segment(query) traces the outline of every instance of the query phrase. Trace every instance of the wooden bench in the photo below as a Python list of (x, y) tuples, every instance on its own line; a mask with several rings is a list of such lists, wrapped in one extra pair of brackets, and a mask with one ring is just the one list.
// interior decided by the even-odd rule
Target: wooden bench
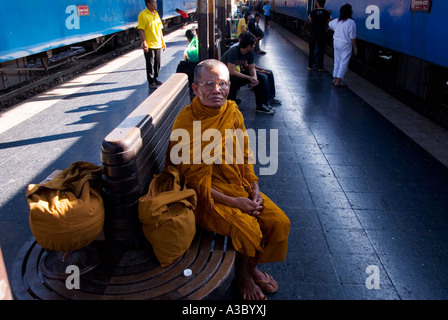
[[(103, 140), (101, 152), (103, 191), (106, 214), (106, 219), (104, 227), (105, 241), (96, 241), (86, 249), (92, 250), (95, 259), (84, 252), (75, 253), (75, 261), (85, 259), (98, 260), (83, 264), (93, 266), (85, 269), (80, 278), (80, 289), (68, 289), (66, 285), (67, 274), (48, 273), (47, 264), (50, 254), (39, 246), (34, 239), (30, 239), (24, 246), (19, 254), (12, 280), (13, 293), (16, 299), (83, 299), (194, 299), (218, 299), (229, 287), (234, 277), (235, 252), (227, 238), (204, 230), (198, 227), (196, 235), (188, 251), (172, 265), (161, 268), (149, 244), (144, 237), (138, 217), (138, 199), (146, 192), (152, 177), (164, 168), (165, 156), (173, 123), (180, 110), (190, 102), (188, 80), (185, 74), (176, 73), (141, 104), (115, 129)], [(192, 269), (192, 276), (184, 276), (184, 269)]]

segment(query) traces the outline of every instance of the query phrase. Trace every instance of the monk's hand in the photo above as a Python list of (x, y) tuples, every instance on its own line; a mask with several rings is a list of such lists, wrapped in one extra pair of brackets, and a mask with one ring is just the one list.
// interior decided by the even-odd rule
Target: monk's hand
[(257, 209), (256, 209), (250, 213), (251, 215), (256, 216), (260, 214), (263, 207), (263, 200), (259, 191), (257, 189), (256, 191), (252, 191), (249, 196), (250, 199), (256, 204), (257, 204)]
[(263, 201), (258, 184), (257, 182), (250, 182), (252, 190), (250, 194), (249, 193), (249, 198), (261, 206), (263, 205)]
[[(263, 208), (261, 204), (262, 202), (261, 195), (259, 198), (254, 194), (256, 201), (253, 200), (251, 195), (248, 196), (251, 198), (243, 197), (234, 197), (226, 195), (219, 191), (211, 187), (211, 194), (215, 202), (221, 203), (227, 206), (233, 207), (238, 209), (244, 213), (254, 216), (259, 215)], [(251, 183), (252, 187), (252, 192), (258, 192), (259, 195), (258, 187), (258, 183)]]
[(257, 189), (256, 191), (252, 191), (249, 196), (249, 198), (259, 205), (262, 206), (263, 204), (263, 200), (261, 195), (259, 191)]
[(259, 215), (261, 211), (263, 208), (260, 204), (248, 198), (240, 197), (239, 197), (235, 199), (236, 201), (236, 207), (242, 211), (242, 212), (250, 215), (255, 216)]

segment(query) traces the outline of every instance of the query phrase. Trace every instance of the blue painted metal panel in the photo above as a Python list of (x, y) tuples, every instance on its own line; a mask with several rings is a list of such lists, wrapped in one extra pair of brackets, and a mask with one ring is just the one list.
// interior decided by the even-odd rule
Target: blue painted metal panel
[[(60, 47), (77, 43), (131, 28), (136, 27), (138, 14), (146, 8), (144, 0), (53, 0), (49, 2), (33, 0), (15, 0), (13, 1), (3, 1), (0, 13), (0, 62), (16, 59)], [(196, 0), (183, 1), (179, 0), (158, 1), (158, 10), (162, 19), (167, 19), (179, 15), (173, 10), (177, 8), (191, 12), (196, 11)], [(87, 16), (77, 16), (77, 5), (88, 5), (90, 14)]]
[[(448, 1), (441, 1), (433, 0), (430, 13), (416, 12), (411, 12), (411, 0), (393, 1), (389, 0), (350, 1), (353, 8), (353, 17), (357, 25), (357, 38), (400, 52), (443, 66), (448, 67), (448, 20), (445, 16), (448, 11)], [(327, 2), (326, 8), (332, 10), (332, 17), (335, 18), (339, 17), (339, 8), (348, 1), (344, 0), (332, 0)]]
[(158, 10), (160, 16), (162, 20), (164, 20), (177, 16), (179, 16), (179, 14), (175, 12), (175, 9), (178, 8), (181, 10), (187, 11), (188, 12), (192, 12), (196, 11), (197, 0), (157, 0)]
[(276, 0), (274, 1), (270, 1), (274, 12), (279, 13), (297, 18), (306, 21), (308, 20), (308, 0), (298, 0), (280, 1)]
[[(110, 34), (136, 26), (139, 12), (145, 8), (144, 0), (57, 0), (47, 1), (27, 0), (3, 1), (0, 13), (0, 62), (11, 60), (63, 46), (72, 44)], [(77, 16), (76, 5), (88, 5), (90, 14), (86, 16)]]

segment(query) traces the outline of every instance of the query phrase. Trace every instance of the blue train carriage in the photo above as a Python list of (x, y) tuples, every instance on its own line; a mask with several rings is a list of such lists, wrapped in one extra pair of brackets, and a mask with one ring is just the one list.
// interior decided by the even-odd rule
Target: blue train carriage
[(85, 0), (55, 0), (50, 3), (32, 0), (18, 0), (16, 1), (4, 1), (0, 16), (0, 62), (12, 60), (56, 48), (80, 42), (115, 33), (119, 31), (128, 29), (136, 26), (138, 13), (145, 8), (143, 0), (111, 0), (107, 1)]
[(296, 32), (300, 35), (305, 36), (307, 32), (308, 20), (308, 15), (314, 5), (312, 0), (285, 0), (281, 1), (277, 0), (274, 0), (270, 2), (272, 8), (272, 12), (274, 20), (278, 23), (287, 28)]
[[(447, 39), (448, 33), (448, 20), (445, 16), (448, 9), (448, 1), (414, 0), (391, 1), (387, 0), (350, 1), (353, 8), (353, 17), (357, 26), (357, 38), (379, 46), (403, 53), (444, 67), (448, 67), (448, 42), (441, 39)], [(339, 8), (348, 1), (345, 0), (328, 0), (326, 8), (332, 10), (332, 17), (336, 19), (339, 15)]]
[[(448, 42), (442, 40), (448, 37), (448, 20), (444, 16), (448, 9), (448, 1), (412, 0), (393, 1), (389, 0), (359, 0), (350, 2), (346, 0), (327, 0), (326, 8), (332, 10), (332, 18), (338, 18), (340, 6), (346, 3), (351, 3), (353, 10), (353, 17), (357, 25), (357, 38), (396, 51), (434, 63), (441, 66), (448, 67)], [(307, 22), (309, 13), (314, 6), (314, 0), (296, 0), (282, 1), (276, 0), (272, 2), (275, 15), (286, 16), (294, 19), (295, 24), (299, 18), (302, 22)]]
[[(138, 14), (146, 8), (144, 0), (55, 0), (50, 3), (33, 0), (18, 0), (16, 1), (5, 1), (0, 12), (0, 89), (5, 89), (19, 83), (29, 80), (32, 75), (31, 71), (47, 70), (55, 66), (61, 57), (65, 57), (79, 53), (78, 49), (94, 50), (103, 45), (113, 46), (126, 44), (138, 37), (137, 26)], [(196, 11), (196, 0), (181, 1), (177, 0), (165, 1), (158, 0), (158, 10), (165, 25), (169, 26), (175, 19), (180, 23), (180, 18), (175, 9), (185, 10), (192, 14)]]
[[(377, 72), (389, 79), (389, 84), (406, 90), (398, 94), (404, 95), (409, 93), (428, 102), (425, 107), (421, 106), (416, 108), (424, 108), (423, 113), (431, 117), (439, 117), (434, 114), (445, 114), (441, 117), (447, 118), (448, 102), (448, 41), (448, 20), (445, 16), (448, 9), (448, 1), (428, 0), (404, 0), (400, 1), (380, 0), (351, 1), (353, 9), (353, 18), (356, 22), (359, 52), (357, 60), (370, 67), (369, 72), (373, 73)], [(339, 15), (339, 8), (348, 1), (345, 0), (328, 0), (326, 8), (332, 10), (332, 17), (336, 19)], [(435, 119), (440, 123), (448, 123), (448, 119)]]
[[(448, 20), (445, 16), (448, 11), (448, 1), (432, 0), (403, 0), (399, 1), (385, 0), (358, 0), (354, 1), (340, 0), (327, 0), (325, 8), (332, 11), (331, 18), (338, 18), (340, 6), (349, 2), (353, 8), (353, 18), (357, 24), (358, 54), (356, 60), (367, 69), (366, 73), (382, 75), (376, 78), (381, 82), (404, 89), (418, 97), (442, 106), (436, 110), (448, 109), (448, 41)], [(274, 20), (292, 31), (298, 35), (308, 39), (309, 26), (308, 21), (308, 14), (314, 7), (315, 0), (291, 0), (285, 1), (273, 0)], [(331, 54), (331, 40), (329, 44)], [(448, 123), (448, 116), (444, 121)], [(435, 110), (430, 112), (441, 112)]]
[(292, 0), (284, 1), (274, 0), (269, 2), (272, 7), (272, 11), (278, 14), (299, 19), (306, 21), (308, 20), (308, 14), (313, 1), (305, 0)]
[(1, 75), (0, 90), (23, 81), (28, 77), (27, 67), (29, 63), (27, 57), (39, 57), (42, 62), (42, 67), (46, 68), (49, 59), (60, 50), (68, 46), (89, 41), (94, 45), (104, 40), (107, 36), (137, 27), (138, 13), (145, 8), (144, 0), (56, 0), (49, 2), (45, 2), (33, 0), (18, 0), (14, 1), (4, 1), (0, 15), (0, 71)]

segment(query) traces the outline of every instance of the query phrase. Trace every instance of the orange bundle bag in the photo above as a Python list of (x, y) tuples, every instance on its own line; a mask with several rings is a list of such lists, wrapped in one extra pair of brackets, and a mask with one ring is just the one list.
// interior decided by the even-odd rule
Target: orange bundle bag
[(102, 197), (99, 191), (99, 182), (101, 178), (101, 167), (87, 162), (75, 162), (48, 182), (40, 184), (30, 184), (27, 189), (26, 196), (30, 208), (29, 221), (31, 230), (37, 242), (42, 248), (53, 251), (67, 252), (80, 249), (87, 246), (95, 240), (101, 232), (103, 228), (105, 214)]
[(185, 185), (184, 176), (175, 168), (169, 165), (162, 173), (155, 175), (150, 184), (147, 194), (143, 196), (139, 199), (138, 212), (144, 235), (151, 245), (156, 256), (162, 267), (168, 266), (174, 262), (185, 253), (190, 246), (196, 232), (196, 225), (194, 212), (197, 202), (196, 192), (192, 189), (187, 189)]

